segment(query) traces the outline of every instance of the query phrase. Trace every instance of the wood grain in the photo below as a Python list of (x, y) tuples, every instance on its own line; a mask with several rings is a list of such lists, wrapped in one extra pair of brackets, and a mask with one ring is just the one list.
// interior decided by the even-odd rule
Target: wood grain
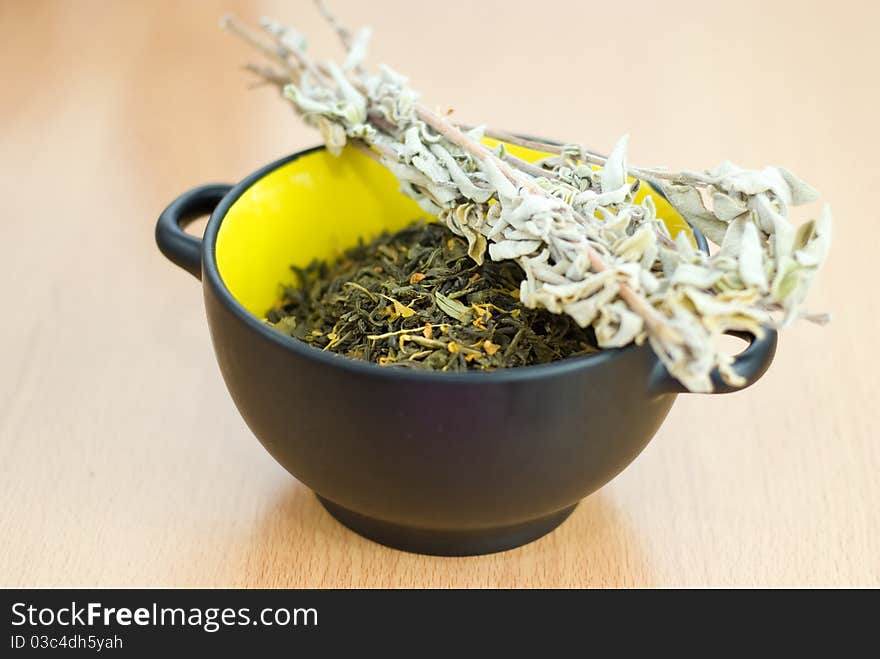
[[(0, 388), (0, 586), (424, 586), (457, 587), (656, 586), (880, 586), (880, 437), (877, 266), (880, 223), (875, 203), (878, 172), (878, 5), (856, 1), (738, 2), (736, 8), (706, 2), (544, 3), (549, 16), (536, 18), (534, 3), (448, 1), (416, 30), (410, 21), (428, 15), (411, 2), (333, 3), (355, 23), (371, 22), (377, 29), (375, 58), (405, 69), (433, 102), (452, 103), (461, 117), (525, 132), (581, 141), (606, 151), (624, 131), (632, 134), (631, 159), (644, 165), (712, 166), (725, 157), (745, 165), (785, 164), (819, 186), (836, 210), (836, 244), (811, 304), (836, 316), (829, 328), (800, 324), (784, 333), (775, 365), (754, 388), (729, 396), (682, 396), (652, 443), (629, 469), (582, 505), (560, 529), (536, 543), (503, 554), (461, 559), (423, 557), (390, 550), (357, 537), (330, 519), (307, 489), (288, 476), (255, 441), (233, 408), (213, 358), (198, 283), (160, 257), (152, 238), (155, 217), (176, 194), (203, 181), (235, 181), (267, 162), (317, 141), (268, 90), (246, 91), (245, 49), (217, 30), (217, 17), (230, 8), (246, 18), (271, 13), (314, 35), (314, 50), (329, 52), (333, 38), (305, 2), (57, 2), (0, 3), (5, 45), (1, 60), (0, 153), (2, 158)], [(603, 28), (626, 23), (623, 36)], [(475, 73), (458, 74), (485, 59)]]

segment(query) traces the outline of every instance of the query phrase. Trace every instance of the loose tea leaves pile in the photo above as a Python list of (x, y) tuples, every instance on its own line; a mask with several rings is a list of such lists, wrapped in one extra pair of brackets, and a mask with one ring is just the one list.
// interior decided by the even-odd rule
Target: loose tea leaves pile
[(279, 330), (313, 346), (345, 356), (394, 367), (447, 371), (482, 370), (538, 364), (597, 351), (592, 329), (579, 327), (570, 317), (525, 307), (519, 301), (519, 283), (524, 275), (518, 265), (512, 261), (475, 263), (468, 254), (468, 243), (441, 224), (419, 222), (393, 234), (383, 234), (371, 242), (348, 250), (336, 262), (314, 262), (306, 268), (293, 268), (298, 282), (283, 288), (282, 300), (267, 313), (267, 320)]
[[(712, 391), (715, 372), (733, 386), (746, 382), (732, 366), (734, 358), (719, 347), (718, 336), (733, 330), (763, 336), (766, 327), (779, 328), (798, 318), (821, 319), (803, 310), (803, 302), (830, 249), (832, 226), (830, 208), (797, 226), (790, 219), (791, 208), (817, 200), (818, 192), (785, 168), (744, 169), (730, 162), (698, 171), (635, 167), (627, 161), (627, 136), (620, 139), (607, 158), (574, 143), (561, 144), (519, 137), (488, 127), (468, 125), (427, 107), (405, 77), (385, 65), (371, 70), (364, 65), (369, 29), (351, 32), (318, 1), (319, 8), (341, 41), (346, 54), (336, 62), (317, 59), (307, 52), (306, 38), (296, 30), (264, 18), (258, 33), (228, 16), (222, 24), (266, 56), (273, 64), (248, 68), (278, 89), (306, 123), (319, 129), (329, 152), (338, 154), (347, 144), (377, 160), (398, 178), (401, 191), (467, 241), (472, 260), (515, 261), (523, 271), (519, 297), (524, 306), (571, 317), (581, 327), (592, 327), (599, 347), (610, 348), (647, 341), (671, 374), (693, 392)], [(679, 212), (720, 248), (710, 255), (695, 249), (683, 231), (671, 236), (649, 196), (639, 203), (634, 195), (641, 179), (660, 189)], [(525, 162), (504, 144), (525, 146), (550, 155), (535, 163)], [(565, 99), (554, 89), (535, 91), (526, 85), (524, 94), (543, 93), (548, 103)], [(493, 148), (483, 138), (502, 140)]]

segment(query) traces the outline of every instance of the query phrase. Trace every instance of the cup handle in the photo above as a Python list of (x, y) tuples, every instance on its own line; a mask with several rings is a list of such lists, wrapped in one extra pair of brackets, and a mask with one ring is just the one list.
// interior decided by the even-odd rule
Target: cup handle
[[(749, 346), (736, 356), (732, 365), (733, 370), (745, 380), (744, 384), (736, 386), (728, 384), (722, 377), (717, 368), (711, 374), (713, 389), (712, 394), (730, 393), (742, 390), (754, 384), (766, 372), (774, 357), (777, 345), (778, 334), (776, 330), (765, 327), (763, 336), (759, 338), (748, 332), (729, 331), (725, 333), (749, 341)], [(652, 388), (656, 393), (692, 393), (670, 374), (662, 363), (658, 361), (655, 371), (654, 382)]]
[(202, 240), (185, 232), (183, 228), (202, 215), (210, 215), (233, 186), (226, 184), (208, 184), (197, 187), (182, 194), (167, 206), (159, 217), (156, 225), (155, 238), (160, 251), (171, 261), (201, 280), (201, 252)]

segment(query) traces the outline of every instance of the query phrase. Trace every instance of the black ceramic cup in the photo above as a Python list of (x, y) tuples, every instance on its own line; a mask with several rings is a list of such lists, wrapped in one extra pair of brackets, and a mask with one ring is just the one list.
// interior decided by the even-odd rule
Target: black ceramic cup
[[(506, 550), (539, 538), (567, 519), (580, 500), (604, 485), (635, 459), (655, 433), (683, 387), (670, 376), (648, 346), (630, 346), (543, 365), (487, 372), (445, 373), (396, 370), (323, 352), (274, 330), (262, 320), (278, 291), (279, 281), (290, 281), (289, 265), (327, 256), (383, 229), (398, 229), (424, 213), (400, 194), (391, 175), (360, 153), (348, 150), (338, 159), (320, 147), (289, 156), (254, 173), (236, 185), (206, 185), (182, 194), (163, 211), (156, 228), (157, 244), (169, 259), (202, 280), (208, 324), (220, 369), (234, 402), (250, 429), (275, 459), (316, 494), (332, 516), (360, 535), (398, 549), (437, 555), (472, 555)], [(734, 367), (749, 386), (765, 372), (775, 353), (776, 333), (770, 329), (736, 358)], [(654, 199), (672, 230), (688, 230), (679, 216), (659, 196)], [(207, 213), (211, 216), (202, 240), (182, 231), (187, 222)], [(716, 375), (713, 379), (718, 394), (735, 390)]]

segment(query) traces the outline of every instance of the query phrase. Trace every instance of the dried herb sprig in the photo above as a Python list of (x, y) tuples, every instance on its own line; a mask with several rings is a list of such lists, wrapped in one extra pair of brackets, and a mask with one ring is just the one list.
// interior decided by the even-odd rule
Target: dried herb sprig
[(281, 331), (324, 350), (386, 366), (440, 371), (489, 370), (505, 367), (539, 364), (597, 351), (592, 330), (578, 326), (570, 317), (522, 306), (518, 298), (522, 270), (512, 261), (475, 263), (468, 254), (468, 243), (440, 223), (417, 223), (393, 234), (385, 233), (369, 243), (349, 249), (334, 263), (316, 262), (303, 269), (294, 268), (298, 283), (284, 287), (281, 300), (267, 314), (267, 320)]
[[(710, 374), (715, 367), (732, 385), (742, 381), (730, 367), (733, 359), (716, 348), (715, 337), (730, 329), (762, 334), (764, 326), (781, 325), (802, 314), (799, 308), (830, 246), (831, 220), (827, 206), (819, 219), (795, 228), (788, 220), (789, 207), (815, 200), (815, 191), (785, 169), (744, 170), (728, 162), (706, 172), (680, 172), (630, 167), (626, 160), (627, 137), (620, 140), (607, 159), (577, 146), (528, 141), (501, 132), (460, 126), (424, 107), (404, 78), (386, 66), (373, 74), (362, 66), (370, 31), (349, 32), (319, 3), (319, 7), (339, 35), (347, 54), (343, 62), (315, 63), (308, 57), (303, 36), (268, 19), (261, 22), (265, 37), (230, 19), (223, 24), (275, 62), (275, 67), (250, 67), (267, 82), (276, 85), (304, 118), (319, 129), (329, 150), (337, 154), (346, 143), (360, 144), (399, 178), (402, 191), (468, 241), (469, 255), (480, 264), (487, 252), (493, 261), (515, 260), (525, 273), (519, 292), (523, 304), (570, 316), (581, 326), (592, 326), (600, 347), (615, 347), (647, 339), (670, 372), (692, 391), (711, 391)], [(639, 205), (632, 201), (638, 183), (629, 175), (657, 183), (680, 212), (721, 248), (711, 256), (698, 252), (684, 235), (670, 236), (649, 197)], [(512, 156), (502, 146), (491, 150), (479, 141), (485, 134), (556, 154), (534, 166)]]

